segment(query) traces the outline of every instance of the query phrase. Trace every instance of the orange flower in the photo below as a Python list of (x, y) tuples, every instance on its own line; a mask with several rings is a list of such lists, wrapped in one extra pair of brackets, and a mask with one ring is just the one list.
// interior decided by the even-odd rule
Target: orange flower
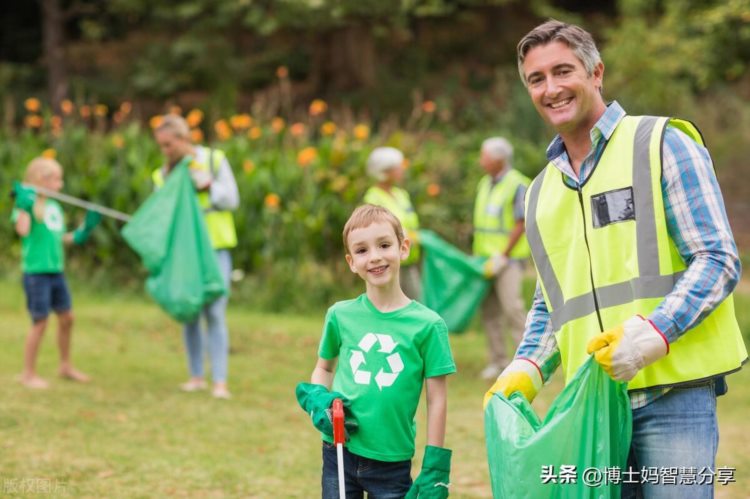
[(180, 106), (174, 105), (169, 108), (169, 114), (180, 115), (182, 114), (182, 109)]
[(431, 197), (435, 197), (439, 195), (441, 191), (441, 188), (439, 184), (435, 183), (431, 183), (427, 185), (427, 194)]
[(332, 121), (328, 121), (324, 123), (323, 123), (320, 128), (321, 132), (324, 136), (329, 136), (333, 135), (336, 131), (337, 128), (335, 123), (331, 122)]
[(265, 196), (264, 201), (264, 205), (269, 209), (273, 211), (277, 210), (280, 205), (280, 197), (274, 193), (270, 193)]
[(56, 129), (61, 127), (62, 125), (62, 119), (59, 115), (55, 115), (50, 118), (50, 123), (52, 127)]
[(197, 143), (203, 142), (204, 138), (204, 134), (203, 134), (202, 130), (198, 129), (199, 128), (195, 128), (190, 130), (190, 135), (192, 142)]
[(44, 150), (41, 154), (42, 157), (50, 159), (55, 159), (57, 154), (55, 149), (51, 148), (49, 148)]
[(43, 124), (43, 120), (41, 116), (31, 114), (33, 115), (27, 115), (24, 120), (25, 124), (28, 128), (40, 128)]
[(112, 137), (112, 142), (113, 146), (117, 149), (121, 149), (124, 147), (125, 143), (123, 136), (120, 134), (114, 134)]
[(316, 148), (312, 147), (307, 147), (298, 152), (297, 161), (298, 165), (302, 167), (306, 167), (312, 163), (317, 157), (317, 152)]
[(28, 98), (24, 101), (24, 105), (27, 111), (31, 113), (35, 113), (39, 111), (41, 108), (41, 104), (39, 100), (35, 98)]
[(152, 129), (155, 129), (160, 126), (163, 120), (163, 116), (161, 115), (156, 115), (152, 117), (151, 117), (149, 121), (149, 124)]
[(353, 132), (354, 137), (358, 140), (363, 141), (368, 138), (370, 134), (370, 129), (368, 125), (363, 124), (359, 124), (354, 127)]
[(285, 66), (279, 66), (276, 71), (276, 76), (280, 79), (284, 79), (288, 77), (288, 68)]
[(61, 110), (65, 115), (69, 115), (73, 112), (74, 108), (73, 102), (67, 99), (66, 99), (62, 101), (61, 100), (60, 106)]
[(240, 115), (235, 115), (230, 118), (230, 122), (232, 127), (236, 130), (243, 130), (249, 128), (252, 124), (252, 118), (247, 114), (238, 114)]
[(122, 112), (118, 110), (113, 113), (112, 119), (115, 124), (120, 124), (124, 120), (124, 116)]
[(96, 116), (102, 117), (106, 116), (108, 111), (108, 107), (106, 105), (102, 104), (97, 104), (94, 109), (94, 112)]
[(426, 113), (431, 113), (435, 112), (436, 109), (436, 105), (434, 101), (429, 100), (422, 103), (422, 110)]
[(243, 162), (243, 169), (247, 175), (253, 172), (255, 168), (255, 165), (253, 161), (249, 159), (245, 159)]
[(404, 169), (408, 169), (411, 163), (409, 159), (408, 158), (404, 158), (404, 159), (402, 162), (402, 168)]
[(91, 115), (91, 109), (89, 105), (84, 105), (79, 108), (79, 110), (80, 116), (85, 119), (90, 117)]
[(224, 141), (228, 140), (232, 135), (232, 131), (229, 125), (226, 120), (221, 119), (214, 124), (214, 128), (220, 141)]
[(311, 102), (309, 109), (309, 114), (312, 116), (317, 116), (325, 113), (328, 107), (326, 102), (320, 99), (316, 99)]
[(248, 132), (248, 137), (253, 140), (256, 140), (262, 136), (262, 129), (257, 126), (253, 126)]
[(189, 126), (194, 128), (198, 126), (203, 120), (204, 114), (200, 109), (193, 109), (186, 115), (186, 120)]
[(131, 112), (132, 108), (132, 103), (128, 101), (123, 101), (120, 106), (120, 111), (123, 115), (127, 115)]
[(278, 134), (279, 133), (284, 129), (285, 125), (285, 123), (284, 119), (279, 117), (274, 117), (271, 123), (271, 127), (274, 132)]
[(305, 132), (306, 128), (304, 124), (298, 122), (293, 124), (290, 128), (290, 132), (292, 136), (297, 137), (302, 136)]

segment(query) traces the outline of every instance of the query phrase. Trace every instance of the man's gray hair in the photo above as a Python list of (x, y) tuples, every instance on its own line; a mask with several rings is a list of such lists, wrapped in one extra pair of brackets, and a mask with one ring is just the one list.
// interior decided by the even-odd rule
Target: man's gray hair
[(589, 76), (593, 74), (595, 66), (601, 62), (601, 57), (591, 34), (577, 26), (552, 19), (536, 27), (523, 37), (517, 47), (518, 70), (523, 84), (527, 86), (523, 68), (523, 63), (528, 52), (535, 47), (557, 41), (564, 43), (571, 49), (584, 66)]
[(166, 131), (172, 133), (176, 138), (185, 139), (192, 142), (190, 132), (190, 128), (186, 120), (181, 116), (174, 114), (167, 114), (162, 117), (161, 122), (155, 127), (155, 132), (159, 132)]
[(498, 160), (505, 160), (507, 166), (511, 166), (513, 157), (513, 148), (510, 142), (506, 139), (502, 137), (492, 137), (483, 141), (481, 148), (484, 151), (492, 158)]

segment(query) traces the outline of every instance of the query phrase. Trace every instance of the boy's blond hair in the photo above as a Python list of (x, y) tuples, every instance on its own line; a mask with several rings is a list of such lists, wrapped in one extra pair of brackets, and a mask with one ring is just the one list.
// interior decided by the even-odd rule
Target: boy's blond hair
[(350, 254), (348, 243), (348, 236), (353, 230), (367, 227), (373, 223), (380, 222), (385, 222), (391, 225), (397, 237), (400, 246), (404, 239), (404, 233), (403, 228), (398, 218), (390, 211), (383, 207), (370, 204), (365, 204), (356, 208), (349, 218), (344, 227), (343, 234), (343, 242), (347, 254)]
[(38, 186), (44, 178), (50, 175), (55, 170), (62, 172), (63, 171), (62, 167), (55, 159), (43, 157), (36, 157), (28, 165), (25, 173), (24, 180), (25, 183)]
[(184, 117), (174, 114), (167, 114), (163, 116), (161, 121), (154, 131), (157, 132), (168, 131), (178, 138), (187, 140), (192, 142), (191, 138), (189, 125)]

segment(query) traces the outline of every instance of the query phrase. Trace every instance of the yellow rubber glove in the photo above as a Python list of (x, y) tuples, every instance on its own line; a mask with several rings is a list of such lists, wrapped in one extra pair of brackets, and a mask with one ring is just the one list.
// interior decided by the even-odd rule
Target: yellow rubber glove
[(544, 384), (538, 367), (532, 361), (525, 359), (514, 359), (503, 371), (498, 377), (496, 381), (485, 394), (483, 404), (485, 410), (490, 400), (495, 393), (502, 393), (507, 399), (513, 393), (519, 391), (530, 403)]
[(487, 259), (484, 263), (483, 268), (483, 274), (486, 279), (490, 279), (496, 277), (508, 263), (508, 259), (505, 255), (499, 254), (495, 254)]
[(617, 381), (630, 381), (641, 369), (667, 355), (669, 348), (668, 342), (662, 333), (649, 321), (638, 315), (629, 319), (619, 326), (594, 336), (587, 344), (587, 352), (594, 355), (595, 359), (610, 376)]

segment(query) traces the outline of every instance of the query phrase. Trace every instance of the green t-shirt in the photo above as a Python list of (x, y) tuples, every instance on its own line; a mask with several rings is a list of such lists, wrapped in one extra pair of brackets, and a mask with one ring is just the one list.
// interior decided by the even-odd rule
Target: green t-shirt
[[(351, 411), (356, 416), (359, 426), (346, 445), (351, 452), (364, 457), (389, 462), (411, 459), (415, 449), (416, 426), (414, 419), (425, 378), (455, 373), (456, 369), (449, 343), (447, 325), (435, 312), (415, 301), (398, 310), (384, 313), (376, 309), (363, 293), (356, 299), (335, 303), (328, 311), (319, 348), (319, 357), (326, 359), (339, 358), (332, 388), (351, 400)], [(331, 442), (324, 434), (324, 440)]]
[[(60, 205), (56, 200), (46, 199), (44, 221), (38, 221), (31, 215), (31, 227), (28, 235), (21, 238), (22, 244), (22, 272), (27, 273), (58, 273), (64, 271), (64, 252), (63, 237), (66, 231), (64, 215)], [(15, 208), (10, 219), (15, 223), (21, 211)]]

